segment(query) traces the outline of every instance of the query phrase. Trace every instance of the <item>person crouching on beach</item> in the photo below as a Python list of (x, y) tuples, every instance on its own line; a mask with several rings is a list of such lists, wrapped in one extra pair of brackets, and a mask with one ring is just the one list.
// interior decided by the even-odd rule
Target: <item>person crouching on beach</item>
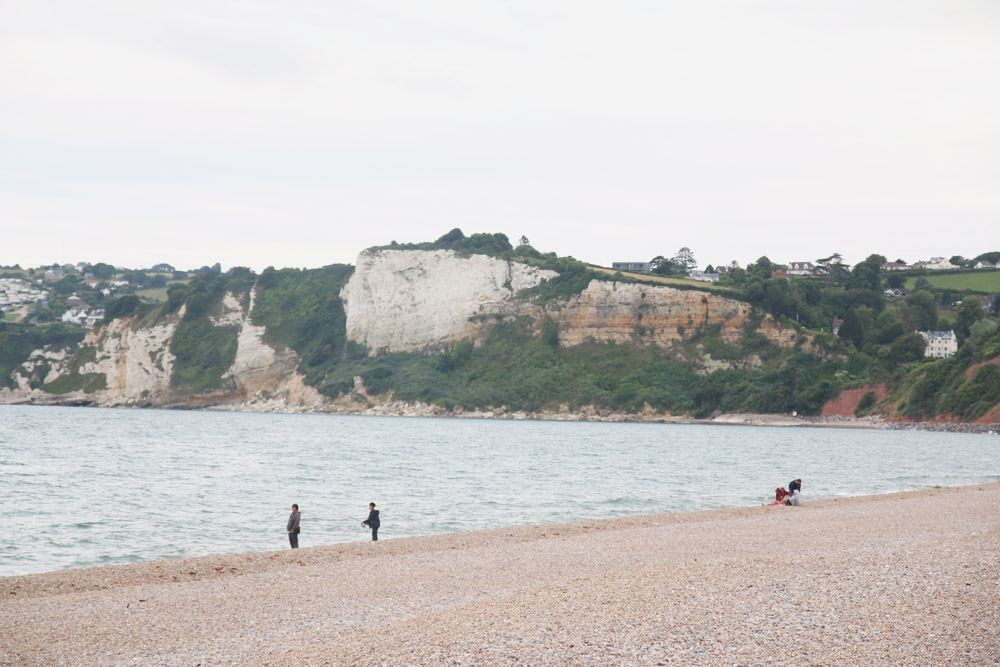
[(789, 483), (789, 495), (784, 505), (793, 506), (800, 506), (801, 499), (800, 501), (801, 486), (802, 482), (801, 478), (798, 478)]
[(292, 510), (287, 523), (287, 530), (290, 544), (292, 549), (298, 549), (298, 535), (300, 532), (300, 515), (297, 503), (292, 505)]
[(366, 525), (371, 528), (372, 534), (372, 541), (378, 541), (377, 533), (380, 525), (379, 511), (375, 509), (375, 503), (371, 502), (369, 505), (369, 518), (362, 522), (362, 525)]

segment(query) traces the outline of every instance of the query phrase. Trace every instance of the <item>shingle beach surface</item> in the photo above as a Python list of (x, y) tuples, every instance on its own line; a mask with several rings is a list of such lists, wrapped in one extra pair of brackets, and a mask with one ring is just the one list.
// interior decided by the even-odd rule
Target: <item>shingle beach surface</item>
[(868, 497), (807, 502), (800, 508), (763, 506), (396, 539), (260, 553), (215, 556), (0, 578), (0, 665), (797, 665), (1000, 665), (1000, 483)]

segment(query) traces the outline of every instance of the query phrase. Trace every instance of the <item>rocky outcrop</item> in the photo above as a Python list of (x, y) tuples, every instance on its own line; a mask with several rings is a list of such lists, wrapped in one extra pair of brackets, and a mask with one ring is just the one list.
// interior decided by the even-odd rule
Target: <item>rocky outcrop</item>
[(546, 305), (546, 313), (559, 324), (560, 344), (575, 345), (590, 340), (601, 342), (666, 345), (699, 328), (715, 325), (719, 327), (721, 336), (728, 339), (738, 339), (749, 314), (749, 304), (705, 292), (675, 289), (670, 287), (593, 280), (583, 292), (564, 301)]

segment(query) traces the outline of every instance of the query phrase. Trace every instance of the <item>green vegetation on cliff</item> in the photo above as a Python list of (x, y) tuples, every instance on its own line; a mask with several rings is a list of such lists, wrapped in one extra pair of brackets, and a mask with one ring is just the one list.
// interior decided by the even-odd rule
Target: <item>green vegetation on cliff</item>
[(265, 341), (289, 348), (296, 352), (301, 360), (299, 370), (305, 377), (308, 384), (321, 387), (327, 376), (343, 357), (346, 339), (346, 317), (339, 293), (355, 269), (348, 265), (332, 265), (313, 270), (285, 269), (279, 270), (269, 267), (262, 272), (257, 282), (256, 300), (251, 318), (253, 324), (266, 327)]
[(918, 420), (940, 417), (974, 422), (1000, 405), (1000, 327), (981, 327), (982, 336), (972, 335), (953, 358), (928, 360), (910, 369), (905, 381), (884, 403), (888, 406), (895, 406), (895, 415)]
[[(716, 411), (785, 412), (796, 410), (806, 414), (817, 413), (825, 401), (864, 371), (864, 364), (845, 357), (821, 358), (804, 350), (781, 350), (760, 337), (747, 336), (742, 354), (756, 354), (769, 359), (762, 368), (721, 370), (700, 376), (684, 358), (696, 353), (704, 341), (717, 340), (707, 336), (692, 338), (672, 349), (594, 342), (570, 347), (560, 347), (555, 323), (548, 319), (537, 332), (525, 318), (496, 324), (481, 346), (463, 341), (436, 355), (405, 354), (347, 357), (333, 369), (325, 384), (326, 393), (352, 390), (354, 376), (361, 376), (370, 395), (391, 392), (395, 399), (436, 404), (447, 408), (480, 409), (506, 407), (512, 410), (559, 410), (564, 403), (571, 410), (587, 407), (625, 412), (640, 412), (647, 406), (658, 411), (706, 416)], [(730, 346), (734, 357), (741, 347)]]
[[(23, 324), (6, 323), (0, 322), (0, 387), (14, 388), (16, 383), (12, 376), (12, 372), (29, 358), (33, 351), (47, 347), (56, 348), (74, 348), (83, 340), (85, 333), (78, 328), (59, 324), (54, 324), (40, 327)], [(48, 363), (42, 363), (36, 368), (31, 381), (33, 388), (41, 385), (48, 371)]]
[(223, 388), (223, 375), (232, 365), (236, 357), (239, 329), (237, 325), (220, 325), (213, 323), (211, 317), (222, 315), (222, 300), (227, 293), (233, 294), (245, 310), (249, 303), (249, 293), (256, 280), (256, 275), (246, 268), (235, 268), (224, 274), (212, 271), (200, 273), (187, 284), (178, 283), (169, 288), (167, 303), (160, 307), (159, 315), (179, 309), (183, 303), (184, 313), (170, 341), (170, 351), (175, 356), (171, 382), (177, 389), (187, 392), (199, 392)]

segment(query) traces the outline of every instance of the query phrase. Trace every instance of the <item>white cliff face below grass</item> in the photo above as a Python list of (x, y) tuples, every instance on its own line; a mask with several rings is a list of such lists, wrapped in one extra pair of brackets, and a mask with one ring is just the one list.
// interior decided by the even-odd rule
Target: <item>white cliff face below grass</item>
[(170, 382), (174, 357), (169, 348), (170, 340), (183, 313), (183, 310), (165, 323), (146, 328), (133, 328), (131, 318), (115, 320), (101, 329), (88, 335), (83, 344), (96, 347), (95, 360), (81, 365), (79, 370), (81, 374), (99, 373), (106, 376), (106, 389), (101, 392), (99, 397), (101, 405), (123, 405), (170, 393)]
[(239, 402), (236, 408), (251, 411), (319, 410), (330, 401), (317, 391), (304, 383), (302, 375), (297, 372), (298, 356), (290, 349), (277, 350), (262, 339), (266, 331), (265, 327), (251, 324), (250, 317), (256, 298), (255, 292), (251, 291), (249, 307), (246, 314), (238, 323), (241, 327), (238, 338), (236, 357), (226, 375), (234, 380), (237, 390), (235, 400)]
[(377, 250), (363, 252), (358, 258), (356, 271), (341, 292), (347, 318), (347, 339), (366, 345), (374, 353), (380, 350), (395, 352), (418, 351), (477, 336), (482, 326), (469, 320), (475, 316), (495, 313), (520, 290), (535, 286), (545, 279), (557, 277), (555, 272), (482, 255), (461, 256), (450, 250), (422, 251)]

